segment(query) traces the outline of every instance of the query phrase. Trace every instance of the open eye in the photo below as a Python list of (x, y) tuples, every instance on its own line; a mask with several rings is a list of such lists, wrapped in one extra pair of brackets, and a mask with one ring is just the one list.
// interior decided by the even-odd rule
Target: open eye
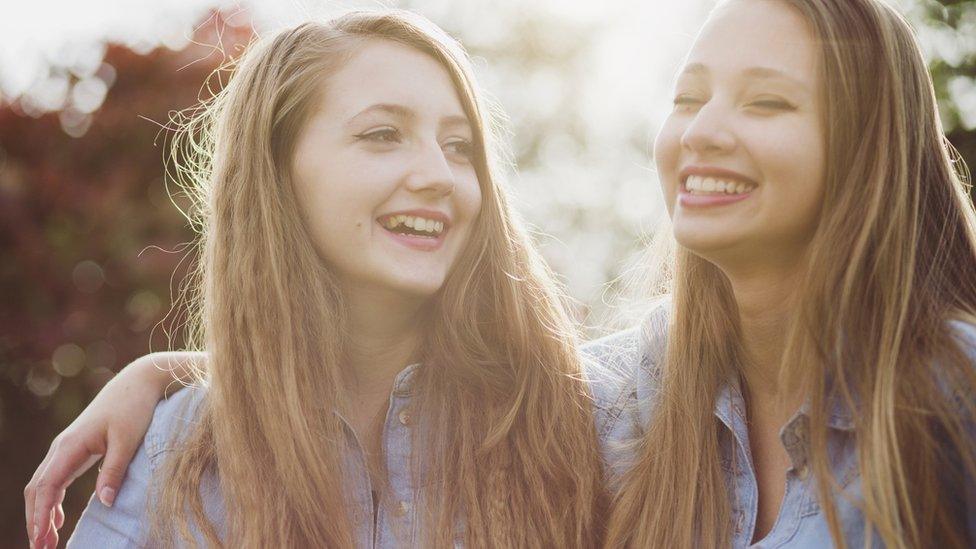
[(377, 142), (398, 143), (401, 141), (401, 135), (399, 130), (393, 127), (383, 127), (364, 132), (355, 136), (358, 139)]
[(452, 154), (459, 155), (469, 161), (473, 156), (473, 145), (469, 140), (461, 138), (452, 138), (443, 144), (444, 150)]

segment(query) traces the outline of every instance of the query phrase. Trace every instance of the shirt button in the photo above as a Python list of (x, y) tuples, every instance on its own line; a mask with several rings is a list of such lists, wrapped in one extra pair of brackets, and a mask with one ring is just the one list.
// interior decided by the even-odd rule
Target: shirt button
[(411, 420), (411, 416), (408, 410), (401, 410), (398, 415), (398, 419), (401, 424), (406, 426), (410, 424)]
[(401, 500), (397, 505), (394, 510), (397, 517), (404, 517), (409, 513), (410, 509), (410, 502), (406, 500)]

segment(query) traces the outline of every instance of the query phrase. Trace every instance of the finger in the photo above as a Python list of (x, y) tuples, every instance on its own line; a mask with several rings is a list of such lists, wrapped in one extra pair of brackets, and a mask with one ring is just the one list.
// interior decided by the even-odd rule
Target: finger
[(104, 505), (111, 507), (117, 494), (121, 487), (127, 468), (139, 446), (142, 441), (128, 441), (123, 437), (110, 435), (106, 455), (100, 467), (100, 471), (96, 483), (96, 493), (99, 499)]
[(55, 506), (62, 502), (66, 488), (75, 478), (94, 464), (100, 456), (92, 454), (83, 444), (74, 442), (69, 439), (63, 439), (53, 450), (52, 458), (45, 469), (38, 478), (35, 486), (33, 519), (33, 523), (39, 527), (38, 536), (45, 536)]
[(47, 529), (47, 533), (40, 538), (39, 542), (34, 545), (38, 548), (43, 547), (48, 549), (57, 547), (59, 536), (53, 522), (53, 515), (52, 518), (48, 520)]
[(57, 529), (61, 529), (63, 526), (65, 517), (63, 508), (63, 504), (59, 504), (55, 507), (54, 520), (54, 524)]
[[(51, 494), (44, 498), (39, 498), (35, 507), (34, 519), (35, 523), (38, 527), (35, 531), (35, 537), (39, 540), (45, 540), (55, 528), (54, 517), (54, 508), (62, 502), (65, 491), (61, 490), (54, 492), (45, 489), (45, 493)], [(47, 497), (51, 497), (50, 502), (46, 501)]]
[(31, 480), (25, 488), (25, 516), (27, 531), (29, 539), (33, 540), (36, 536), (34, 534), (34, 510), (36, 495), (36, 487), (38, 479), (46, 469), (49, 463), (55, 447), (57, 443), (53, 442), (43, 460), (32, 476)]
[(49, 539), (48, 537), (49, 542), (46, 546), (46, 549), (56, 549), (58, 545), (59, 539), (59, 533), (57, 528), (51, 527), (50, 532)]

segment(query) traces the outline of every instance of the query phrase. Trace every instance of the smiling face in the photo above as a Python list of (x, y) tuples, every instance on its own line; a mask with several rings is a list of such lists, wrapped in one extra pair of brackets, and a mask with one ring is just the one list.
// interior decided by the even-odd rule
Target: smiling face
[(478, 178), (472, 160), (472, 130), (449, 74), (434, 58), (410, 47), (388, 40), (368, 39), (338, 71), (329, 77), (318, 103), (297, 141), (293, 163), (296, 192), (304, 219), (318, 252), (347, 289), (354, 287), (388, 290), (420, 297), (430, 296), (441, 286), (467, 240), (480, 209), (481, 195)]
[(767, 0), (734, 0), (717, 8), (700, 34), (676, 83), (673, 111), (660, 131), (655, 144), (655, 157), (677, 241), (700, 256), (719, 263), (767, 258), (790, 261), (803, 252), (815, 230), (824, 191), (825, 142), (821, 119), (821, 85), (818, 69), (818, 53), (813, 35), (800, 14), (780, 2)]

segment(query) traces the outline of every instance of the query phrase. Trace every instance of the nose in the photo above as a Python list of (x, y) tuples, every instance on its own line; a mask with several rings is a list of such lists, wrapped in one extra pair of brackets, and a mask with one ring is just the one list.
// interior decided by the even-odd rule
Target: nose
[(445, 153), (437, 142), (432, 143), (424, 143), (417, 151), (406, 176), (405, 187), (412, 192), (428, 194), (439, 197), (450, 195), (455, 189), (455, 177)]
[(681, 138), (682, 147), (692, 152), (700, 154), (712, 154), (728, 152), (734, 149), (736, 142), (734, 134), (730, 128), (731, 113), (719, 102), (714, 98), (701, 106), (684, 131)]

